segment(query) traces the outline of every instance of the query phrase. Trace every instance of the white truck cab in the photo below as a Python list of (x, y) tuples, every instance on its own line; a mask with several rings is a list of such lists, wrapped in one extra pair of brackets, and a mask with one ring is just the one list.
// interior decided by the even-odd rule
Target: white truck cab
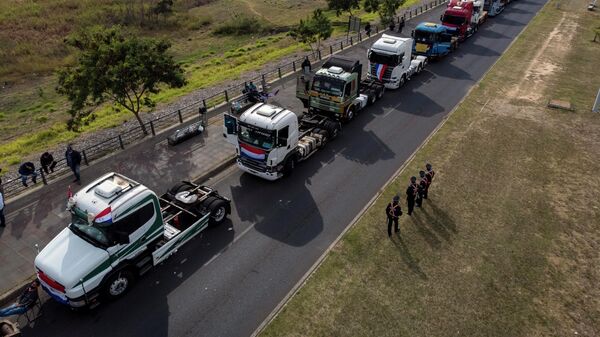
[(423, 69), (426, 62), (426, 57), (422, 56), (418, 56), (413, 60), (412, 55), (413, 39), (384, 34), (371, 47), (368, 51), (368, 77), (382, 82), (386, 88), (392, 89), (396, 89), (403, 85), (409, 79), (411, 75)]
[(64, 229), (36, 256), (35, 263), (36, 272), (43, 288), (54, 299), (73, 308), (89, 306), (99, 303), (101, 295), (116, 299), (127, 291), (135, 278), (167, 258), (180, 247), (209, 225), (221, 223), (230, 211), (229, 199), (219, 196), (217, 192), (207, 187), (185, 182), (175, 186), (160, 197), (143, 185), (118, 173), (109, 173), (84, 187), (69, 199), (67, 207), (72, 217), (69, 226)]

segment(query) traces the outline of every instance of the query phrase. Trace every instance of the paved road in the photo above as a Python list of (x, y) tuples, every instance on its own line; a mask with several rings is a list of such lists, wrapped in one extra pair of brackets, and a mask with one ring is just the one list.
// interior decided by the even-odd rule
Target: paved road
[[(247, 336), (254, 330), (385, 182), (431, 132), (493, 63), (545, 2), (545, 0), (517, 0), (499, 17), (492, 19), (454, 55), (434, 64), (403, 88), (395, 92), (390, 92), (376, 105), (361, 115), (344, 129), (343, 134), (320, 153), (298, 167), (294, 175), (282, 181), (271, 183), (240, 172), (233, 167), (213, 180), (219, 191), (235, 200), (231, 222), (206, 232), (183, 248), (178, 254), (142, 278), (128, 296), (116, 302), (104, 305), (90, 313), (73, 313), (52, 302), (45, 303), (45, 314), (33, 328), (24, 330), (30, 336)], [(281, 103), (296, 108), (300, 105), (293, 97), (293, 79), (285, 82), (277, 100)], [(367, 46), (361, 46), (345, 53), (364, 60)], [(424, 16), (435, 22), (441, 12), (439, 8)], [(383, 237), (386, 231), (383, 222), (381, 226)], [(411, 31), (410, 22), (405, 32)]]

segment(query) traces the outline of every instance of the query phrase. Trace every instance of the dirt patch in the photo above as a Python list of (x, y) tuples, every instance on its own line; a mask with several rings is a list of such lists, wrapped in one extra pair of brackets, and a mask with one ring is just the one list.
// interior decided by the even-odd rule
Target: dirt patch
[(576, 14), (564, 12), (560, 21), (549, 35), (542, 46), (531, 61), (525, 73), (525, 75), (514, 89), (508, 92), (507, 97), (525, 100), (537, 103), (542, 103), (544, 91), (548, 78), (561, 69), (561, 62), (570, 50), (572, 40), (578, 27), (577, 18)]

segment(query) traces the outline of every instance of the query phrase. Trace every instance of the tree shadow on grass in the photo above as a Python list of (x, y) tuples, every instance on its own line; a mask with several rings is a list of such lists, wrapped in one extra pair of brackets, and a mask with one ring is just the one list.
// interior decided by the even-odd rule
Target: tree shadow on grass
[(427, 275), (423, 272), (418, 263), (414, 258), (410, 252), (410, 251), (402, 239), (401, 235), (398, 235), (397, 238), (393, 238), (392, 241), (397, 248), (403, 260), (411, 271), (418, 275), (421, 279), (426, 280), (428, 279)]

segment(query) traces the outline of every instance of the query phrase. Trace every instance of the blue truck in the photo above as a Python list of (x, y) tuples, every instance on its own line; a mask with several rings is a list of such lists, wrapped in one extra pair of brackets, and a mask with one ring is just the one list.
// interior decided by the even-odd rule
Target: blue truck
[(427, 22), (422, 22), (413, 30), (412, 35), (414, 40), (413, 45), (413, 55), (422, 55), (428, 58), (438, 58), (446, 55), (457, 48), (458, 44), (457, 28), (452, 28), (439, 24)]

